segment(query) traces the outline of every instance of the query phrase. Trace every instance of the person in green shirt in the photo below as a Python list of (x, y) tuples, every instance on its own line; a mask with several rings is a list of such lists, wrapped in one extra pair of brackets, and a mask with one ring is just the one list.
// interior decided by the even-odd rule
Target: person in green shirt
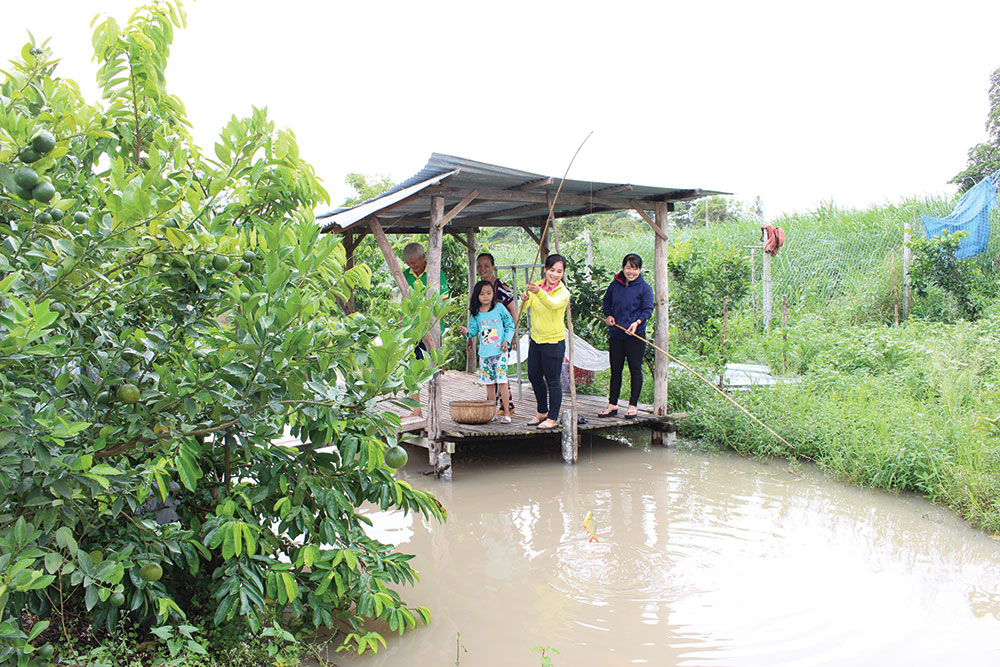
[[(422, 244), (418, 242), (413, 242), (406, 245), (403, 250), (403, 260), (408, 268), (403, 270), (403, 275), (408, 285), (412, 288), (418, 279), (422, 284), (426, 288), (427, 280), (426, 272), (427, 262), (425, 250)], [(439, 294), (445, 300), (449, 295), (449, 288), (443, 268), (440, 273), (440, 281)], [(422, 340), (416, 347), (414, 352), (417, 359), (423, 359), (426, 347)], [(417, 406), (407, 417), (423, 418), (422, 409)], [(409, 397), (419, 402), (419, 395)], [(441, 322), (441, 329), (443, 334), (445, 323)]]

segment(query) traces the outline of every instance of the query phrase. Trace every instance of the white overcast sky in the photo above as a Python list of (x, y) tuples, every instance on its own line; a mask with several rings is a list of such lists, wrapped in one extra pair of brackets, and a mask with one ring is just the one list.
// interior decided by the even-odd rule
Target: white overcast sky
[[(594, 131), (572, 168), (569, 178), (727, 191), (748, 202), (761, 195), (767, 217), (813, 209), (823, 202), (860, 207), (917, 195), (954, 193), (947, 181), (964, 167), (967, 148), (984, 140), (990, 73), (1000, 66), (1000, 2), (979, 0), (794, 2), (743, 1), (528, 1), (484, 2), (201, 0), (185, 3), (189, 27), (176, 35), (167, 72), (169, 89), (184, 100), (199, 143), (208, 150), (230, 114), (247, 115), (251, 106), (266, 106), (277, 124), (294, 130), (304, 157), (315, 166), (336, 205), (351, 192), (342, 182), (347, 173), (384, 174), (398, 182), (419, 170), (434, 151), (560, 177), (581, 140)], [(97, 100), (89, 23), (96, 13), (108, 13), (124, 24), (136, 0), (51, 0), (5, 4), (0, 30), (1, 61), (15, 56), (30, 29), (39, 41), (49, 36), (63, 76), (78, 80), (90, 100)]]

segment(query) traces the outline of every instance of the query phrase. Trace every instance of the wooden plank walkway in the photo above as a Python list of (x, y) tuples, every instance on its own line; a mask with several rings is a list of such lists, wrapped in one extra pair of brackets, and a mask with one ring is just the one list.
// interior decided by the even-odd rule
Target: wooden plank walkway
[[(543, 437), (555, 435), (561, 437), (561, 428), (541, 431), (526, 423), (535, 416), (535, 398), (529, 384), (525, 381), (522, 400), (518, 398), (517, 382), (511, 384), (511, 392), (515, 408), (511, 424), (484, 424), (480, 425), (458, 424), (451, 419), (448, 406), (451, 401), (486, 399), (486, 388), (478, 382), (476, 375), (459, 371), (449, 370), (443, 372), (441, 380), (442, 392), (441, 439), (452, 443)], [(638, 417), (630, 419), (624, 418), (625, 406), (620, 407), (616, 418), (601, 418), (596, 415), (607, 407), (607, 396), (577, 395), (577, 412), (586, 421), (578, 425), (579, 431), (606, 430), (629, 426), (647, 425), (657, 428), (685, 417), (684, 412), (660, 416), (653, 414), (649, 405), (640, 405)], [(403, 421), (401, 432), (418, 432), (426, 430), (426, 419), (407, 418)], [(405, 410), (384, 402), (380, 408), (404, 414)], [(426, 389), (421, 392), (424, 415), (428, 411)], [(569, 393), (564, 391), (562, 409), (568, 409)]]

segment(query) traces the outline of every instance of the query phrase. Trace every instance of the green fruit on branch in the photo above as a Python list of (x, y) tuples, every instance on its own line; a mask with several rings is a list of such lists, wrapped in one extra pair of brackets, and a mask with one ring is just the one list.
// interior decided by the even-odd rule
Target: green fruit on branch
[(23, 188), (15, 184), (14, 193), (20, 198), (27, 201), (33, 199), (33, 194), (31, 189)]
[(19, 186), (29, 190), (35, 187), (39, 182), (39, 176), (35, 169), (22, 165), (13, 171), (13, 178), (15, 183)]
[(89, 220), (89, 214), (83, 211), (78, 211), (74, 213), (73, 218), (74, 223), (79, 224), (86, 224)]
[(244, 273), (250, 270), (251, 270), (252, 266), (249, 262), (245, 261), (243, 261), (240, 265), (240, 271)]
[(25, 163), (32, 163), (40, 159), (41, 155), (36, 150), (29, 146), (28, 146), (21, 149), (18, 156), (21, 161)]
[(396, 445), (387, 449), (385, 453), (385, 462), (389, 467), (397, 469), (406, 465), (409, 456), (403, 447)]
[(50, 213), (44, 212), (40, 212), (36, 217), (37, 222), (44, 224), (52, 223), (53, 219)]
[(217, 271), (223, 271), (227, 269), (229, 265), (229, 260), (225, 256), (221, 255), (215, 255), (212, 261), (213, 268)]
[(121, 607), (125, 602), (125, 597), (123, 593), (119, 592), (115, 592), (109, 597), (109, 601), (112, 606), (117, 607)]
[(51, 217), (53, 221), (61, 221), (64, 217), (64, 213), (61, 209), (55, 208), (51, 208), (48, 212)]
[(56, 145), (56, 141), (54, 137), (50, 132), (43, 130), (34, 137), (31, 142), (31, 147), (40, 155), (44, 155), (50, 152)]
[(129, 383), (127, 383), (120, 386), (117, 391), (118, 400), (127, 404), (133, 404), (138, 402), (141, 396), (140, 391), (136, 385)]
[(252, 297), (252, 294), (248, 292), (244, 292), (240, 294), (240, 298), (241, 302), (246, 303), (250, 301)]
[(47, 182), (41, 182), (32, 189), (32, 195), (35, 200), (43, 203), (47, 203), (52, 200), (55, 195), (56, 191), (53, 185)]
[(159, 564), (153, 563), (149, 563), (141, 567), (139, 574), (142, 579), (148, 582), (155, 582), (161, 579), (163, 574), (162, 568)]
[(248, 250), (243, 253), (243, 262), (251, 262), (255, 260), (257, 255), (252, 251)]

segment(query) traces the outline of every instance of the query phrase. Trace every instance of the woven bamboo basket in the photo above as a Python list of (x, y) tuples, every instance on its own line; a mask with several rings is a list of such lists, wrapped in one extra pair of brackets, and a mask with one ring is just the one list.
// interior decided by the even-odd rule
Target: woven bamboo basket
[(463, 400), (449, 402), (450, 417), (454, 422), (464, 424), (483, 424), (489, 422), (496, 414), (496, 406), (494, 402), (481, 400)]

